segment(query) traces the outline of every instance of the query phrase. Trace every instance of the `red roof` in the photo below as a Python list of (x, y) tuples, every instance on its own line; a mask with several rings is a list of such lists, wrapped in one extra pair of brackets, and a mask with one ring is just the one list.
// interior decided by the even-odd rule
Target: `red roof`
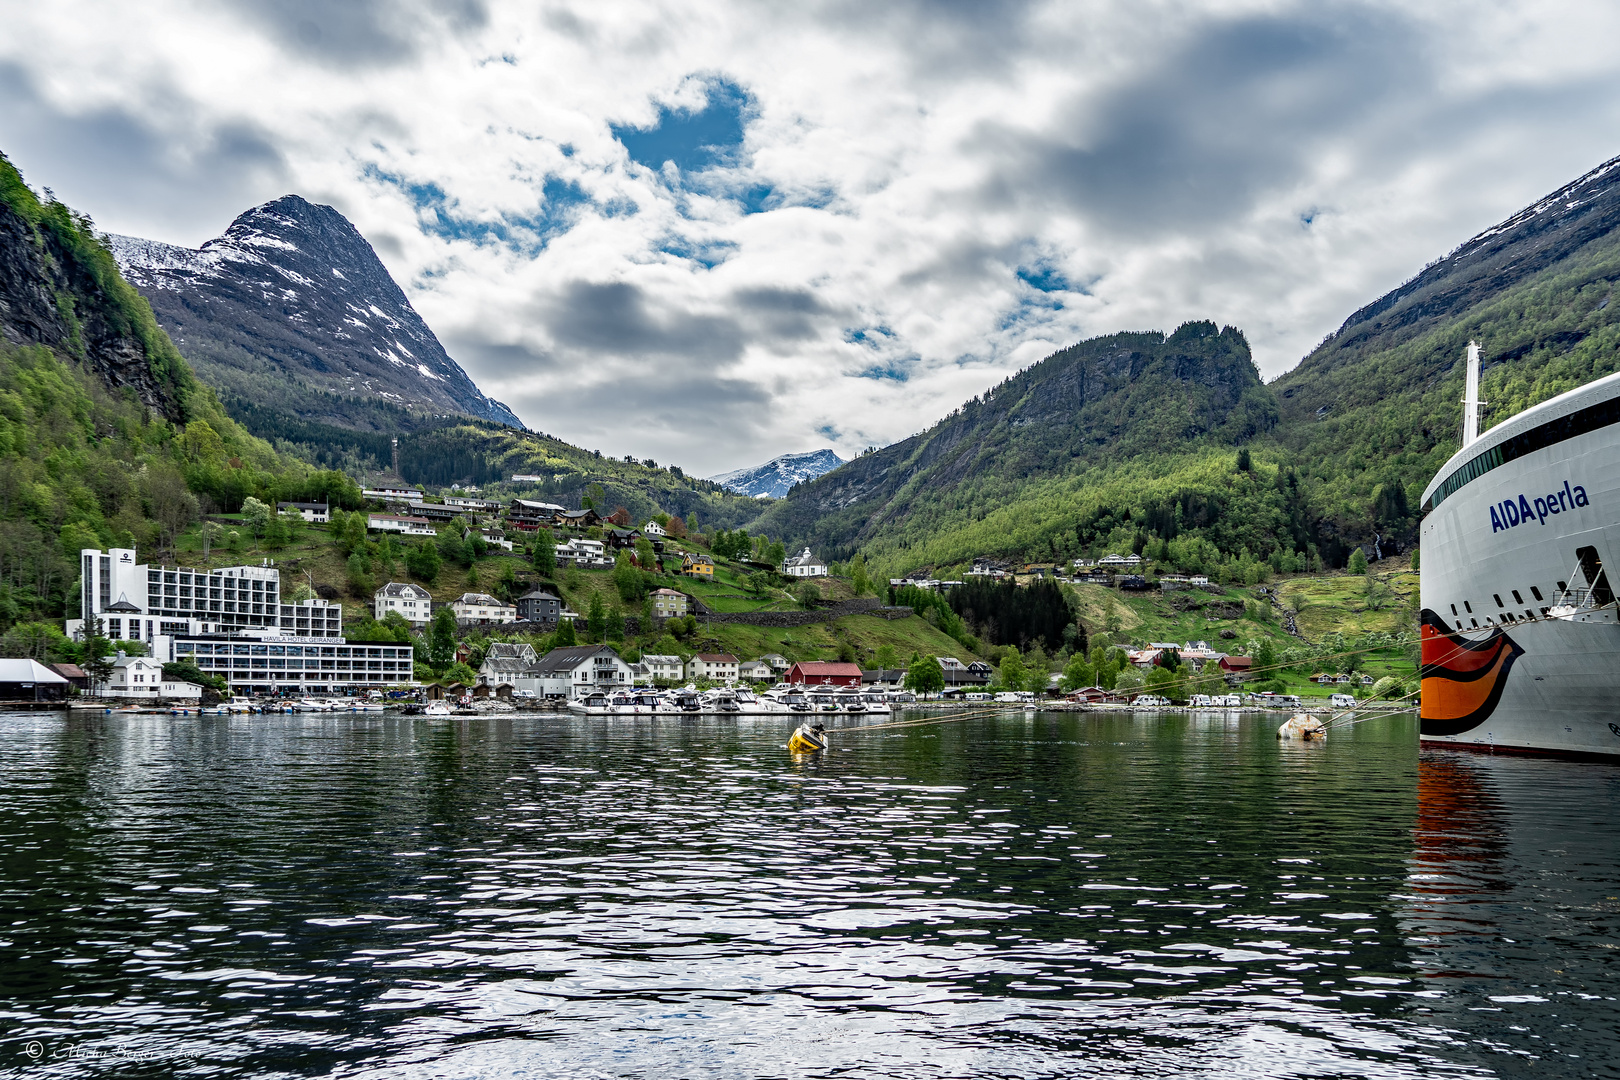
[(859, 677), (861, 673), (860, 667), (856, 663), (808, 661), (795, 664), (795, 668), (806, 674), (817, 675), (852, 675)]
[(1226, 657), (1219, 661), (1219, 667), (1231, 671), (1247, 671), (1253, 666), (1253, 658), (1246, 656), (1238, 656), (1234, 655)]
[(795, 663), (787, 674), (787, 681), (791, 682), (808, 683), (812, 682), (828, 684), (859, 686), (863, 675), (860, 668), (856, 663), (811, 661)]

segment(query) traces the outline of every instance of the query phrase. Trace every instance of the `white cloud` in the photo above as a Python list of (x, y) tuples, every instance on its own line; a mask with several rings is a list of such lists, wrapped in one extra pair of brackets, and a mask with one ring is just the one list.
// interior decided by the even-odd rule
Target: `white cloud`
[[(1346, 316), (1460, 241), (1615, 153), (1617, 14), (1598, 5), (1225, 2), (990, 5), (551, 5), (449, 3), (327, 5), (271, 0), (231, 7), (171, 0), (135, 7), (67, 0), (49, 5), (8, 4), (0, 77), (12, 104), (0, 116), (0, 145), (35, 185), (48, 185), (110, 230), (194, 245), (220, 232), (236, 211), (291, 191), (334, 205), (354, 220), (473, 379), (539, 429), (615, 454), (634, 453), (707, 474), (832, 442), (842, 455), (910, 434), (1013, 370), (1081, 337), (1207, 318), (1243, 327), (1267, 376), (1283, 372)], [(649, 128), (677, 109), (698, 110), (721, 83), (747, 93), (742, 142), (697, 176), (634, 164), (613, 127)]]

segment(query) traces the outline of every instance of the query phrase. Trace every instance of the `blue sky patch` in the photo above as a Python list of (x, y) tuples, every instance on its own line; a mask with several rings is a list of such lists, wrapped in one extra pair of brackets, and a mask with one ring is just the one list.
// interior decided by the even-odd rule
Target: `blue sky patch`
[(858, 378), (867, 378), (881, 381), (908, 382), (910, 375), (909, 369), (901, 365), (909, 361), (890, 361), (883, 363), (875, 364), (855, 373)]
[(1048, 292), (1070, 291), (1071, 287), (1062, 271), (1051, 265), (1042, 263), (1027, 267), (1021, 267), (1015, 272), (1018, 278), (1037, 291)]
[(591, 197), (577, 182), (548, 175), (541, 185), (541, 203), (535, 212), (527, 214), (502, 213), (493, 219), (471, 217), (460, 212), (459, 202), (434, 183), (411, 181), (368, 164), (363, 171), (365, 178), (397, 188), (406, 195), (417, 212), (419, 227), (424, 234), (451, 240), (464, 240), (479, 245), (499, 243), (531, 256), (543, 251), (550, 240), (570, 229), (577, 219), (579, 208), (592, 205)]
[(884, 341), (895, 338), (894, 332), (886, 326), (881, 326), (845, 329), (843, 338), (846, 342), (865, 345), (871, 348), (878, 348)]
[(687, 237), (672, 236), (668, 238), (659, 246), (658, 250), (696, 263), (707, 269), (712, 269), (722, 263), (736, 251), (738, 245), (730, 241), (695, 242)]
[(735, 163), (744, 137), (745, 115), (753, 107), (753, 100), (747, 92), (730, 80), (718, 79), (708, 83), (706, 104), (698, 111), (676, 110), (660, 104), (657, 121), (651, 128), (643, 129), (627, 125), (609, 125), (612, 135), (624, 145), (632, 160), (655, 171), (660, 171), (665, 162), (673, 162), (684, 174)]

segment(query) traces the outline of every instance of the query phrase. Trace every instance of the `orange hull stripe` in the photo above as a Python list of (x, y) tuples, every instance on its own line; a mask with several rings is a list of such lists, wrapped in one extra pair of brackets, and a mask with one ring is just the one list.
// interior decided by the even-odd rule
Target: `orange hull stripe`
[(1434, 720), (1451, 720), (1466, 717), (1483, 707), (1501, 676), (1504, 659), (1503, 650), (1497, 648), (1493, 668), (1486, 676), (1467, 682), (1456, 681), (1440, 675), (1432, 675), (1421, 679), (1421, 718)]
[(1422, 629), (1421, 656), (1423, 664), (1460, 672), (1471, 672), (1492, 666), (1500, 659), (1504, 639), (1498, 638), (1489, 649), (1474, 650), (1463, 647), (1462, 639), (1440, 634), (1426, 624)]

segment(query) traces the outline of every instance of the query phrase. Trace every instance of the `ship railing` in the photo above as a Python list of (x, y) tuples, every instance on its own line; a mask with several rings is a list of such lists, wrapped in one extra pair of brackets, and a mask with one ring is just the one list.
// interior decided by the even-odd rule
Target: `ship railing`
[(1587, 588), (1567, 588), (1558, 597), (1548, 611), (1550, 617), (1564, 617), (1603, 606), (1594, 599), (1594, 590)]

